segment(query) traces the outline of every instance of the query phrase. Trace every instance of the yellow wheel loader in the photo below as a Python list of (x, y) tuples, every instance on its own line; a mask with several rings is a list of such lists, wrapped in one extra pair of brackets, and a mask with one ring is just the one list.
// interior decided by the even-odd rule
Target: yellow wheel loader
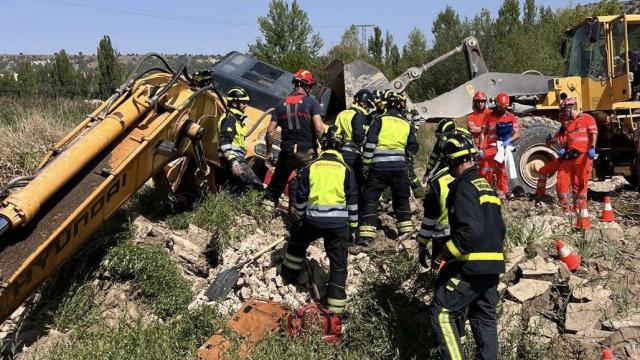
[[(342, 98), (347, 102), (359, 88), (405, 90), (410, 83), (419, 78), (432, 67), (461, 52), (466, 58), (469, 81), (448, 92), (426, 101), (411, 104), (423, 120), (436, 121), (442, 118), (460, 118), (472, 113), (472, 97), (479, 89), (492, 98), (500, 92), (507, 92), (511, 97), (512, 111), (520, 117), (522, 137), (516, 144), (518, 148), (514, 156), (517, 166), (518, 178), (513, 180), (510, 185), (512, 189), (519, 187), (530, 193), (535, 192), (539, 169), (547, 162), (559, 156), (556, 151), (545, 146), (545, 139), (548, 134), (552, 134), (560, 127), (557, 121), (559, 100), (563, 96), (575, 97), (581, 110), (594, 116), (599, 127), (598, 148), (599, 157), (594, 161), (594, 177), (601, 179), (621, 174), (632, 182), (637, 182), (633, 135), (640, 117), (640, 15), (589, 17), (566, 32), (561, 51), (566, 61), (566, 72), (563, 77), (546, 76), (536, 71), (530, 71), (520, 74), (489, 72), (482, 57), (477, 39), (469, 37), (458, 47), (422, 66), (410, 68), (391, 82), (375, 67), (362, 61), (345, 64), (337, 60), (326, 69), (334, 79), (331, 87), (335, 89), (341, 84), (343, 91)], [(555, 189), (555, 177), (546, 183), (550, 190)]]

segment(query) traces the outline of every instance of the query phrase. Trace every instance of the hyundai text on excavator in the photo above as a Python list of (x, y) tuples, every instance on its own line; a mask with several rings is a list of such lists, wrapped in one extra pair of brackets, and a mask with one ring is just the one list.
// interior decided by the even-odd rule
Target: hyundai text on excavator
[[(251, 97), (246, 122), (249, 163), (260, 177), (268, 172), (262, 159), (265, 152), (264, 137), (271, 113), (278, 102), (291, 92), (293, 74), (238, 52), (232, 52), (215, 64), (211, 70), (191, 76), (184, 66), (175, 71), (157, 53), (144, 56), (129, 77), (115, 93), (50, 150), (33, 175), (14, 179), (0, 189), (0, 322), (7, 317), (111, 215), (138, 189), (151, 179), (157, 184), (168, 186), (173, 200), (179, 202), (217, 190), (224, 181), (225, 173), (218, 165), (217, 121), (226, 109), (222, 94), (235, 85), (247, 89)], [(338, 60), (326, 67), (329, 78), (326, 86), (316, 84), (310, 92), (320, 101), (325, 120), (330, 123), (337, 113), (346, 108), (355, 92), (363, 88), (401, 91), (430, 68), (461, 52), (467, 58), (469, 82), (424, 102), (409, 102), (424, 121), (436, 121), (442, 118), (460, 118), (472, 112), (472, 96), (478, 89), (492, 96), (504, 91), (512, 95), (513, 111), (520, 116), (523, 129), (516, 156), (518, 175), (511, 185), (533, 193), (537, 180), (537, 169), (558, 154), (544, 145), (546, 135), (557, 131), (558, 100), (564, 94), (577, 98), (581, 109), (595, 116), (599, 126), (599, 157), (594, 166), (599, 178), (615, 175), (633, 176), (634, 161), (632, 135), (639, 112), (640, 15), (591, 17), (567, 31), (563, 49), (567, 63), (567, 77), (544, 76), (534, 71), (521, 74), (488, 72), (476, 38), (468, 38), (458, 47), (422, 66), (410, 68), (391, 82), (375, 67), (360, 60), (346, 65)], [(159, 59), (160, 66), (149, 66), (150, 59)], [(555, 179), (549, 179), (547, 187), (555, 187)]]

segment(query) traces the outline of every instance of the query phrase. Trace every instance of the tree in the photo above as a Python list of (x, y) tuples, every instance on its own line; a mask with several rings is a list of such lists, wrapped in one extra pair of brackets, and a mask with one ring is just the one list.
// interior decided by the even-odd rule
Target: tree
[(523, 23), (525, 27), (530, 28), (535, 25), (536, 17), (537, 13), (537, 9), (535, 4), (535, 0), (525, 0), (524, 9), (524, 14)]
[(72, 64), (65, 50), (61, 49), (55, 56), (55, 60), (51, 72), (51, 77), (53, 86), (56, 96), (71, 97), (79, 96), (76, 74)]
[(374, 29), (374, 33), (369, 40), (368, 45), (369, 54), (376, 65), (381, 66), (382, 62), (384, 42), (382, 38), (382, 31), (379, 27), (375, 26)]
[(307, 13), (301, 8), (296, 0), (292, 1), (291, 8), (285, 0), (272, 0), (269, 6), (269, 11), (267, 15), (258, 17), (258, 25), (263, 38), (257, 38), (255, 43), (249, 45), (249, 53), (261, 60), (281, 67), (292, 72), (296, 71), (301, 67), (310, 68), (324, 44), (319, 34), (314, 34)]
[(97, 96), (103, 99), (110, 97), (115, 91), (122, 81), (121, 68), (117, 61), (118, 55), (114, 49), (111, 40), (109, 36), (105, 35), (100, 41), (98, 46), (97, 53), (98, 68), (97, 79)]
[(27, 96), (34, 95), (36, 91), (37, 83), (37, 79), (36, 74), (30, 61), (28, 60), (22, 60), (18, 65), (17, 71), (18, 77), (16, 88), (19, 95), (23, 96)]
[(368, 55), (365, 46), (360, 39), (358, 29), (355, 25), (351, 25), (343, 34), (341, 38), (341, 42), (337, 45), (331, 48), (328, 53), (330, 59), (339, 59), (346, 63), (349, 63), (359, 59), (367, 60)]
[[(432, 26), (432, 32), (434, 36), (434, 44), (429, 56), (430, 60), (445, 53), (460, 45), (464, 39), (470, 34), (469, 23), (462, 23), (458, 14), (452, 7), (448, 6), (436, 16)], [(466, 63), (463, 56), (455, 56), (429, 70), (428, 74), (422, 75), (429, 77), (430, 95), (440, 94), (449, 90), (467, 81)]]
[[(415, 26), (410, 33), (406, 44), (403, 48), (403, 53), (401, 62), (403, 70), (413, 66), (421, 66), (426, 62), (429, 55), (426, 38), (423, 32)], [(428, 74), (425, 73), (422, 78), (414, 82), (408, 89), (410, 97), (415, 100), (423, 100), (427, 98), (428, 85), (427, 84)]]

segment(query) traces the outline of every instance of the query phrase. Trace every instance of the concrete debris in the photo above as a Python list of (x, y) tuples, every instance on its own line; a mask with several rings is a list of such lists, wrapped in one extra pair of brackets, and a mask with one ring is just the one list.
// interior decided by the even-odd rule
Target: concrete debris
[(142, 239), (154, 235), (153, 229), (155, 225), (149, 220), (145, 216), (139, 215), (134, 219), (133, 224), (135, 228), (135, 235), (136, 239)]
[(521, 303), (532, 299), (542, 295), (549, 291), (552, 283), (548, 281), (537, 280), (531, 279), (522, 279), (521, 281), (514, 285), (508, 288), (507, 291), (509, 294), (511, 296)]
[(612, 303), (609, 299), (599, 299), (585, 303), (572, 303), (568, 304), (567, 308), (565, 324), (565, 331), (573, 333), (590, 329), (595, 329), (599, 328), (600, 321), (610, 310)]
[(510, 272), (514, 267), (524, 259), (525, 255), (525, 246), (516, 246), (511, 248), (507, 254), (505, 264), (506, 262), (506, 273)]
[(95, 299), (98, 306), (99, 312), (109, 326), (114, 327), (122, 320), (129, 322), (135, 322), (139, 320), (143, 317), (142, 313), (149, 313), (142, 311), (138, 303), (134, 299), (134, 289), (129, 283), (112, 283), (106, 291), (106, 293), (100, 292), (101, 295)]
[(597, 329), (587, 329), (577, 332), (575, 335), (578, 337), (596, 342), (600, 342), (612, 334), (610, 331), (608, 331)]
[(574, 288), (580, 287), (584, 285), (589, 281), (587, 280), (574, 275), (572, 275), (569, 277), (568, 284), (571, 289), (576, 289)]
[(610, 347), (613, 351), (617, 358), (640, 359), (640, 327), (626, 327), (615, 331), (603, 341), (604, 346)]
[(631, 241), (640, 239), (640, 226), (636, 226), (628, 228), (627, 228), (624, 233), (625, 237), (629, 240)]
[(532, 331), (537, 335), (541, 337), (542, 343), (547, 343), (559, 335), (558, 327), (554, 322), (539, 315), (535, 315), (530, 317), (528, 324), (528, 329)]
[(519, 269), (521, 270), (523, 278), (534, 278), (539, 279), (544, 278), (552, 281), (556, 274), (557, 275), (559, 267), (557, 263), (549, 262), (545, 261), (542, 257), (536, 256), (535, 258), (519, 264)]
[(533, 241), (536, 242), (541, 242), (552, 237), (561, 229), (569, 228), (568, 218), (551, 215), (537, 215), (524, 219), (524, 228), (525, 232), (535, 237)]
[(572, 294), (572, 299), (577, 302), (587, 302), (596, 300), (607, 299), (612, 295), (612, 290), (606, 289), (601, 285), (594, 287), (586, 287), (586, 286), (574, 288)]
[(585, 233), (585, 241), (592, 243), (596, 243), (600, 242), (607, 243), (616, 242), (624, 239), (624, 231), (622, 227), (619, 223), (615, 222), (607, 223), (602, 222), (598, 222), (597, 225), (595, 223), (593, 229)]
[(61, 332), (51, 329), (46, 335), (39, 338), (28, 347), (24, 347), (19, 355), (14, 360), (19, 360), (47, 358), (51, 350), (65, 342), (67, 340), (67, 336)]
[(169, 250), (184, 266), (187, 270), (196, 275), (201, 276), (206, 276), (208, 273), (209, 265), (204, 255), (204, 252), (206, 248), (206, 243), (202, 244), (202, 241), (197, 241), (198, 237), (189, 237), (188, 239), (175, 235), (170, 235), (166, 243), (166, 246)]
[(634, 327), (640, 327), (640, 313), (637, 313), (622, 319), (616, 319), (608, 320), (603, 322), (603, 327), (612, 330), (618, 330), (623, 328)]
[(588, 187), (590, 191), (596, 192), (600, 192), (605, 193), (614, 191), (618, 188), (629, 184), (627, 180), (622, 176), (613, 176), (612, 178), (601, 181), (589, 181)]

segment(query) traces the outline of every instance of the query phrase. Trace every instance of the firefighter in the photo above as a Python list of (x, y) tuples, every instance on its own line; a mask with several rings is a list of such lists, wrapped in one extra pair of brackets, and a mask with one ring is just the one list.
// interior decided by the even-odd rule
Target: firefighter
[[(419, 261), (422, 266), (426, 268), (431, 268), (438, 265), (434, 265), (435, 260), (440, 254), (442, 248), (449, 238), (450, 232), (446, 202), (449, 191), (448, 185), (454, 180), (450, 174), (445, 159), (438, 159), (445, 165), (437, 167), (439, 169), (429, 180), (429, 189), (423, 202), (424, 214), (420, 231), (416, 239), (418, 243), (419, 253)], [(466, 129), (458, 127), (447, 133), (436, 133), (440, 145), (444, 144), (449, 136), (456, 134), (466, 134), (469, 138), (471, 135)], [(462, 315), (457, 322), (457, 327), (462, 340), (465, 336), (465, 319)], [(433, 149), (438, 154), (442, 154), (442, 149)]]
[(320, 139), (324, 150), (319, 157), (304, 167), (299, 176), (299, 181), (294, 198), (294, 205), (298, 219), (290, 238), (281, 272), (282, 277), (289, 283), (297, 283), (298, 275), (303, 268), (307, 249), (311, 242), (321, 237), (324, 239), (325, 250), (330, 261), (330, 272), (327, 287), (327, 309), (342, 314), (347, 304), (346, 286), (347, 272), (347, 253), (350, 229), (358, 226), (358, 197), (355, 176), (349, 166), (345, 163), (339, 150), (344, 145), (344, 139), (338, 128), (332, 125)]
[(438, 122), (435, 130), (436, 142), (431, 153), (427, 162), (425, 175), (424, 177), (427, 181), (436, 173), (444, 167), (446, 167), (446, 163), (441, 159), (440, 149), (443, 144), (442, 136), (446, 133), (452, 131), (456, 129), (456, 125), (454, 121), (450, 119), (443, 119)]
[(345, 143), (340, 150), (344, 160), (355, 172), (357, 182), (360, 187), (364, 183), (364, 179), (362, 175), (362, 168), (361, 149), (364, 144), (365, 138), (365, 127), (368, 122), (367, 119), (368, 115), (375, 107), (373, 96), (370, 91), (363, 89), (354, 94), (353, 103), (351, 107), (339, 113), (335, 121), (335, 126), (345, 135)]
[(494, 177), (497, 177), (497, 193), (501, 199), (506, 199), (509, 193), (508, 179), (507, 174), (506, 161), (502, 163), (495, 162), (495, 157), (498, 151), (497, 147), (500, 146), (507, 151), (507, 148), (521, 136), (517, 118), (511, 112), (507, 111), (510, 101), (508, 94), (504, 93), (499, 93), (496, 97), (496, 105), (492, 112), (485, 115), (480, 138), (480, 149), (478, 154), (481, 159), (480, 174), (492, 185), (494, 185)]
[[(421, 199), (425, 197), (426, 192), (424, 187), (422, 183), (415, 172), (414, 159), (411, 155), (406, 157), (408, 174), (411, 190), (415, 199)], [(408, 109), (405, 114), (405, 116), (410, 122), (414, 128), (416, 133), (419, 129), (419, 124), (422, 119), (419, 113), (414, 109)]]
[(475, 359), (498, 359), (498, 343), (496, 321), (496, 307), (498, 300), (497, 288), (500, 274), (505, 270), (503, 247), (506, 229), (501, 213), (501, 201), (492, 187), (479, 173), (474, 161), (477, 152), (471, 138), (460, 133), (448, 137), (443, 146), (443, 152), (454, 180), (449, 185), (449, 194), (446, 201), (451, 235), (443, 247), (438, 260), (442, 264), (436, 280), (436, 290), (431, 310), (431, 321), (442, 359), (463, 359), (460, 336), (457, 324), (458, 319), (466, 313), (470, 322), (476, 345)]
[(563, 160), (560, 166), (560, 171), (566, 173), (566, 176), (558, 180), (558, 197), (568, 199), (570, 187), (573, 187), (573, 208), (575, 212), (587, 207), (587, 201), (588, 181), (592, 175), (592, 161), (597, 155), (595, 147), (596, 146), (598, 130), (595, 120), (591, 115), (584, 113), (580, 113), (577, 109), (577, 102), (575, 98), (568, 97), (560, 103), (560, 118), (567, 121), (566, 129), (567, 135), (566, 151), (563, 155)]
[(370, 114), (369, 118), (369, 122), (367, 125), (369, 126), (374, 117), (379, 116), (385, 113), (386, 111), (386, 106), (385, 95), (386, 91), (382, 90), (374, 90), (372, 93), (374, 101), (375, 106), (375, 110)]
[(472, 102), (473, 112), (467, 118), (467, 127), (473, 138), (474, 144), (478, 150), (480, 147), (480, 136), (482, 131), (482, 127), (484, 122), (484, 118), (487, 114), (491, 112), (486, 105), (487, 103), (487, 97), (485, 93), (481, 91), (479, 91), (474, 94)]
[(403, 116), (406, 100), (403, 94), (389, 91), (385, 97), (387, 104), (387, 112), (381, 116), (375, 117), (368, 131), (363, 156), (363, 162), (365, 169), (366, 184), (363, 192), (362, 201), (363, 206), (359, 231), (358, 245), (366, 246), (372, 241), (376, 234), (377, 210), (380, 197), (386, 186), (391, 188), (393, 208), (398, 225), (398, 232), (400, 236), (411, 233), (414, 228), (411, 220), (410, 193), (410, 186), (408, 176), (407, 157), (413, 157), (419, 149), (414, 127)]
[(239, 192), (243, 192), (252, 188), (257, 189), (262, 189), (262, 183), (258, 177), (248, 165), (245, 159), (246, 153), (245, 131), (243, 127), (243, 122), (247, 117), (244, 112), (250, 99), (249, 95), (245, 89), (238, 87), (234, 87), (228, 91), (226, 97), (227, 109), (224, 115), (220, 118), (218, 123), (219, 135), (219, 147), (218, 152), (221, 165), (227, 169), (231, 175), (232, 190)]
[(266, 144), (266, 157), (269, 164), (274, 164), (272, 149), (277, 127), (281, 127), (281, 150), (279, 154), (272, 180), (269, 184), (262, 204), (270, 208), (277, 207), (282, 193), (292, 172), (302, 167), (316, 156), (317, 141), (322, 135), (324, 130), (322, 120), (320, 103), (313, 97), (309, 96), (310, 91), (315, 83), (312, 73), (303, 68), (294, 74), (292, 81), (295, 88), (293, 92), (277, 105), (267, 130), (265, 138)]

